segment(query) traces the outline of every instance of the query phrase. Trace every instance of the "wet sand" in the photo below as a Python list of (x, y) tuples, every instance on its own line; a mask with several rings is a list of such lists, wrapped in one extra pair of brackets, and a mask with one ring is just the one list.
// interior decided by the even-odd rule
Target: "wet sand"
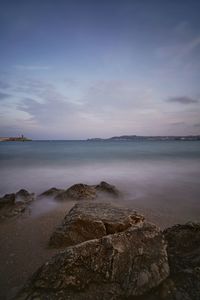
[(0, 224), (0, 264), (1, 268), (0, 275), (0, 299), (7, 300), (15, 296), (17, 292), (25, 283), (28, 278), (49, 258), (59, 251), (57, 250), (48, 248), (48, 241), (51, 234), (56, 226), (59, 225), (66, 213), (73, 205), (73, 202), (56, 205), (54, 209), (39, 215), (30, 215), (29, 212), (25, 213), (25, 214), (12, 219), (7, 219)]

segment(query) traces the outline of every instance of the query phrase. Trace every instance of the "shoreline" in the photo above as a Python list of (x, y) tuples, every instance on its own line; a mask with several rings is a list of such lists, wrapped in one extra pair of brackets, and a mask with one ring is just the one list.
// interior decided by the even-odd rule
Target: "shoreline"
[(5, 300), (12, 299), (34, 272), (49, 258), (59, 251), (55, 249), (51, 249), (47, 247), (49, 237), (53, 230), (57, 227), (64, 217), (66, 213), (73, 205), (73, 203), (65, 203), (62, 205), (58, 206), (54, 209), (44, 214), (32, 216), (28, 211), (23, 215), (17, 216), (16, 218), (8, 219), (0, 223), (0, 238), (1, 242), (0, 259), (1, 270), (0, 275), (1, 288), (0, 291), (0, 299)]
[[(45, 211), (41, 214), (37, 214), (37, 210), (40, 206), (42, 200), (37, 199), (31, 206), (32, 211), (31, 215), (28, 211), (24, 214), (15, 218), (5, 220), (5, 221), (0, 224), (0, 229), (1, 249), (0, 262), (1, 268), (0, 279), (2, 286), (0, 293), (0, 299), (5, 300), (11, 300), (32, 275), (40, 266), (62, 249), (52, 249), (47, 247), (49, 238), (52, 233), (55, 229), (62, 221), (67, 212), (74, 206), (75, 202), (67, 202), (59, 203), (49, 210)], [(128, 201), (124, 201), (123, 207), (133, 207), (138, 213), (142, 213), (147, 221), (155, 224), (161, 228), (162, 230), (180, 222), (174, 218), (169, 219), (169, 216), (158, 213), (149, 210), (136, 207)], [(114, 205), (122, 207), (122, 202), (115, 199), (111, 203)], [(43, 204), (48, 204), (48, 199), (45, 200)]]
[[(143, 215), (147, 224), (153, 224), (162, 231), (178, 223), (183, 225), (187, 222), (194, 222), (198, 221), (198, 213), (196, 219), (194, 212), (187, 212), (187, 204), (185, 208), (182, 202), (182, 211), (187, 213), (181, 215), (176, 202), (176, 208), (172, 197), (171, 203), (165, 203), (165, 194), (163, 188), (159, 191), (147, 194), (142, 192), (139, 194), (135, 193), (135, 197), (128, 193), (128, 189), (119, 185), (119, 190), (113, 185), (103, 182), (96, 184), (75, 184), (65, 189), (51, 188), (36, 195), (27, 191), (22, 189), (16, 193), (10, 194), (1, 198), (2, 204), (0, 208), (13, 207), (17, 204), (24, 205), (17, 215), (12, 215), (4, 218), (0, 223), (0, 238), (1, 242), (0, 251), (0, 262), (1, 268), (0, 277), (0, 281), (2, 285), (0, 292), (0, 299), (5, 300), (11, 300), (20, 291), (27, 281), (38, 269), (43, 264), (65, 248), (52, 249), (49, 245), (49, 240), (51, 235), (62, 222), (64, 218), (69, 211), (77, 203), (83, 203), (88, 201), (93, 204), (98, 203), (108, 203), (117, 208), (134, 210), (139, 214)], [(171, 186), (170, 192), (174, 198), (176, 194)], [(187, 218), (190, 213), (191, 219)], [(167, 196), (166, 201), (170, 199)], [(198, 210), (196, 207), (196, 214)]]

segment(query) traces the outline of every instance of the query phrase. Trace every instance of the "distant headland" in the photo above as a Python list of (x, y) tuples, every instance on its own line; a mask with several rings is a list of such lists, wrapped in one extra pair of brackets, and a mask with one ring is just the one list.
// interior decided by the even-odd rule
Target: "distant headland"
[(102, 138), (91, 138), (86, 140), (89, 141), (176, 141), (174, 140), (183, 141), (199, 141), (200, 139), (200, 135), (196, 135), (180, 136), (146, 136), (128, 135), (123, 135), (121, 136), (116, 136), (104, 139)]
[(7, 142), (18, 141), (23, 142), (27, 141), (31, 141), (31, 139), (27, 138), (22, 134), (21, 136), (17, 137), (0, 137), (0, 142)]

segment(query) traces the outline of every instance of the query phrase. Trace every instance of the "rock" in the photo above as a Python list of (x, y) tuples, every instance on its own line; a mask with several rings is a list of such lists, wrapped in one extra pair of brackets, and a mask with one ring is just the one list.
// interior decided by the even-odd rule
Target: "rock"
[(2, 207), (9, 205), (13, 205), (15, 202), (15, 194), (13, 193), (11, 194), (6, 194), (2, 197), (0, 199), (0, 208), (4, 208)]
[(146, 298), (149, 300), (158, 300), (156, 299), (165, 300), (200, 300), (200, 223), (188, 223), (183, 225), (176, 225), (172, 227), (165, 230), (164, 233), (165, 238), (168, 243), (167, 251), (168, 255), (170, 270), (170, 277), (162, 283), (160, 287), (151, 295), (151, 298)]
[(101, 182), (100, 184), (96, 185), (90, 185), (79, 183), (80, 184), (75, 184), (69, 188), (65, 190), (58, 189), (54, 187), (46, 191), (40, 195), (40, 197), (47, 196), (53, 197), (57, 200), (91, 200), (96, 199), (101, 193), (105, 194), (105, 193), (113, 197), (117, 197), (121, 194), (120, 193), (116, 188), (116, 187), (105, 182)]
[(135, 296), (142, 295), (147, 292), (152, 288), (159, 285), (169, 274), (169, 270), (166, 249), (166, 244), (160, 231), (155, 225), (141, 222), (140, 226), (134, 225), (123, 231), (108, 235), (104, 237), (84, 242), (74, 246), (68, 247), (51, 259), (38, 270), (24, 288), (15, 299), (34, 299), (34, 295), (42, 299), (62, 300), (66, 299), (71, 300), (79, 300), (83, 299), (94, 300), (102, 299), (107, 300), (122, 299)]
[(72, 186), (63, 192), (59, 194), (54, 198), (57, 200), (92, 200), (96, 198), (97, 196), (96, 191), (94, 187), (86, 184), (83, 184), (79, 183), (81, 184), (76, 184)]
[(169, 259), (170, 269), (170, 278), (174, 285), (173, 289), (170, 287), (168, 294), (170, 294), (167, 299), (183, 299), (200, 300), (200, 223), (187, 223), (183, 225), (176, 225), (164, 231), (165, 239), (167, 240), (168, 244), (167, 250)]
[(49, 244), (54, 247), (60, 247), (73, 245), (88, 240), (102, 237), (106, 235), (115, 233), (120, 232), (125, 230), (133, 225), (143, 223), (144, 217), (140, 215), (131, 209), (121, 208), (113, 206), (107, 203), (87, 202), (82, 202), (75, 205), (66, 216), (63, 221), (61, 225), (55, 231), (50, 238)]
[(160, 285), (159, 289), (155, 292), (154, 297), (147, 300), (158, 300), (156, 299), (163, 300), (199, 300), (200, 298), (200, 273), (194, 270), (192, 271), (187, 270), (183, 270), (182, 272), (175, 274), (177, 275), (172, 275)]
[(22, 213), (26, 210), (28, 203), (34, 200), (35, 196), (33, 193), (29, 193), (29, 192), (23, 189), (22, 189), (17, 192), (18, 193), (6, 194), (4, 197), (0, 198), (0, 220), (2, 220), (6, 218), (16, 216)]
[(34, 193), (30, 193), (26, 190), (24, 189), (22, 189), (18, 191), (15, 196), (16, 196), (16, 201), (29, 202), (34, 200), (35, 199), (35, 195)]
[(166, 239), (168, 243), (168, 250), (169, 262), (171, 266), (171, 273), (174, 274), (186, 269), (192, 269), (200, 266), (200, 223), (187, 223), (183, 225), (176, 225), (172, 227), (165, 230), (164, 233)]
[(112, 196), (117, 197), (121, 194), (120, 193), (114, 185), (111, 185), (106, 182), (102, 181), (100, 184), (95, 187), (98, 192), (99, 192), (107, 193)]
[(62, 189), (58, 189), (54, 187), (53, 187), (48, 190), (44, 192), (39, 196), (41, 197), (45, 197), (43, 196), (48, 197), (55, 197), (59, 195), (61, 193), (65, 191)]

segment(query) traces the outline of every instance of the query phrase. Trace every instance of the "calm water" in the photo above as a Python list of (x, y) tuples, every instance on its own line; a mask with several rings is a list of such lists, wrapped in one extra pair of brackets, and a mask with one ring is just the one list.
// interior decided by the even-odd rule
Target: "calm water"
[(14, 192), (21, 188), (25, 188), (33, 192), (39, 193), (53, 186), (60, 188), (64, 188), (79, 182), (94, 184), (104, 180), (116, 185), (124, 192), (124, 198), (127, 203), (133, 203), (137, 207), (143, 207), (159, 211), (168, 215), (179, 214), (186, 217), (198, 218), (200, 214), (200, 142), (173, 141), (153, 142), (149, 141), (143, 142), (97, 142), (75, 141), (36, 141), (32, 142), (6, 142), (0, 143), (0, 194), (9, 193)]

